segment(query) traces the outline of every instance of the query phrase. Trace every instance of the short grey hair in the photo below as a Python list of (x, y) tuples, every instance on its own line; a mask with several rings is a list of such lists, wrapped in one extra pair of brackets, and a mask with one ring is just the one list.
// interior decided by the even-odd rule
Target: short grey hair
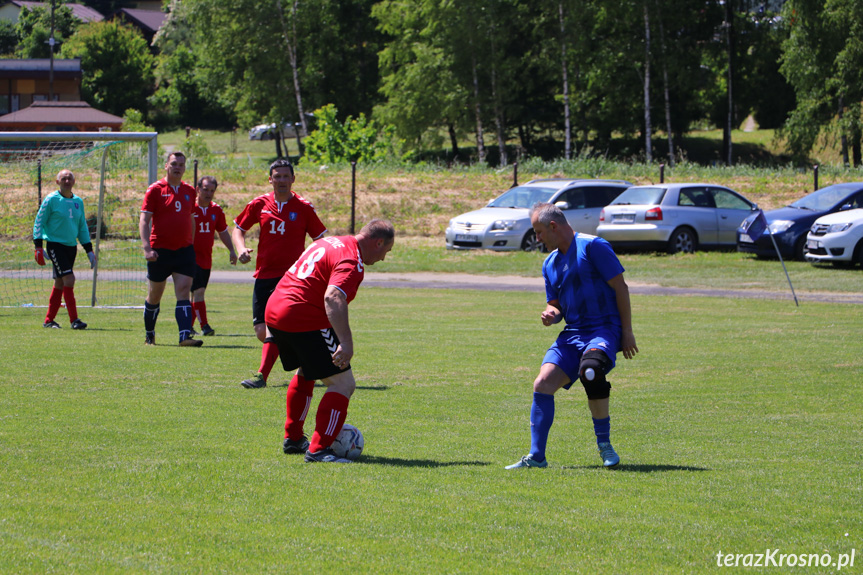
[(545, 226), (547, 226), (553, 221), (560, 225), (568, 223), (565, 216), (560, 208), (554, 204), (545, 202), (537, 202), (530, 210), (529, 214), (531, 219), (536, 218), (538, 222)]
[(362, 228), (360, 232), (361, 235), (370, 239), (383, 239), (387, 244), (394, 239), (395, 231), (392, 223), (383, 219), (373, 219)]

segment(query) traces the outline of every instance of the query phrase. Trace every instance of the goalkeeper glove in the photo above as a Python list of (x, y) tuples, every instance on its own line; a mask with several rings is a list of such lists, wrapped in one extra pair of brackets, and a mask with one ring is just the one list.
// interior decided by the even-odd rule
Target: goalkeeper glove
[(35, 248), (35, 253), (34, 255), (36, 263), (41, 266), (45, 266), (46, 264), (44, 256), (44, 252), (43, 248)]
[(87, 252), (87, 255), (90, 261), (90, 268), (92, 269), (95, 267), (96, 263), (96, 258), (95, 253), (91, 251), (92, 252)]

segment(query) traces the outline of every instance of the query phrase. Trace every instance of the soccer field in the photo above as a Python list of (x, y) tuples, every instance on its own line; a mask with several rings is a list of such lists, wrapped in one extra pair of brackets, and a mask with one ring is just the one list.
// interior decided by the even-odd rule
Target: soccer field
[(127, 573), (157, 572), (298, 573), (697, 573), (728, 570), (717, 563), (739, 554), (737, 570), (767, 554), (769, 571), (835, 572), (861, 573), (863, 562), (863, 475), (860, 471), (861, 438), (863, 306), (693, 297), (633, 296), (634, 328), (641, 354), (611, 372), (612, 439), (623, 461), (615, 471), (601, 468), (584, 395), (579, 386), (556, 395), (556, 418), (549, 442), (547, 469), (503, 470), (528, 451), (531, 386), (544, 351), (558, 332), (539, 323), (544, 298), (538, 293), (362, 288), (349, 309), (357, 350), (353, 366), (359, 384), (346, 420), (363, 430), (367, 446), (360, 460), (352, 465), (309, 464), (281, 452), (287, 374), (275, 370), (265, 390), (244, 390), (237, 383), (258, 368), (260, 344), (251, 333), (249, 285), (214, 284), (207, 290), (208, 314), (217, 334), (198, 349), (178, 348), (170, 298), (163, 302), (155, 347), (144, 346), (141, 310), (79, 309), (89, 329), (72, 332), (61, 309), (62, 330), (41, 329), (44, 308), (0, 309), (0, 572)]

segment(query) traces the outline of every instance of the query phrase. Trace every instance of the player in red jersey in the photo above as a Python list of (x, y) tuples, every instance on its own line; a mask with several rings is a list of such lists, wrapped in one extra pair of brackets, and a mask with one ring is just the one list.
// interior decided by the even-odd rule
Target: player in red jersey
[[(383, 260), (394, 244), (394, 230), (391, 222), (376, 219), (370, 222), (355, 236), (326, 237), (313, 242), (280, 280), (266, 307), (266, 323), (278, 347), (284, 369), (290, 371), (299, 368), (287, 391), (287, 413), (283, 449), (285, 453), (305, 453), (306, 462), (350, 462), (336, 456), (330, 447), (344, 424), (349, 402), (356, 386), (350, 364), (355, 351), (348, 317), (348, 304), (353, 300), (364, 277), (364, 267)], [(316, 379), (320, 379), (327, 388), (317, 410), (315, 429), (310, 442), (303, 434), (304, 420), (310, 405)]]
[(304, 250), (306, 234), (315, 240), (323, 236), (327, 229), (319, 218), (312, 204), (291, 190), (295, 179), (292, 163), (287, 160), (277, 160), (269, 167), (269, 181), (273, 188), (272, 192), (253, 199), (234, 221), (235, 225), (232, 236), (238, 255), (239, 262), (244, 264), (250, 262), (252, 250), (246, 247), (245, 234), (256, 224), (261, 226), (258, 246), (253, 297), (253, 323), (256, 335), (263, 344), (260, 368), (252, 378), (240, 382), (242, 386), (250, 389), (266, 387), (266, 381), (279, 353), (265, 324), (264, 315), (267, 301), (281, 278)]
[(144, 319), (146, 335), (144, 343), (155, 346), (155, 327), (167, 278), (172, 276), (176, 300), (175, 316), (179, 330), (179, 345), (197, 347), (204, 343), (191, 337), (192, 313), (190, 290), (195, 272), (195, 256), (193, 241), (195, 227), (193, 213), (196, 194), (195, 189), (181, 180), (185, 170), (186, 157), (180, 152), (172, 152), (165, 163), (166, 177), (152, 184), (146, 192), (141, 210), (139, 230), (144, 256), (147, 261), (148, 294), (145, 300)]
[(196, 184), (197, 198), (194, 212), (195, 224), (194, 246), (197, 268), (191, 287), (191, 298), (193, 310), (192, 327), (197, 318), (200, 322), (203, 336), (213, 335), (216, 331), (208, 324), (205, 297), (205, 292), (209, 281), (212, 265), (212, 252), (216, 233), (229, 251), (229, 260), (232, 266), (237, 263), (237, 256), (228, 231), (224, 212), (219, 204), (212, 201), (218, 185), (216, 178), (212, 176), (203, 176)]

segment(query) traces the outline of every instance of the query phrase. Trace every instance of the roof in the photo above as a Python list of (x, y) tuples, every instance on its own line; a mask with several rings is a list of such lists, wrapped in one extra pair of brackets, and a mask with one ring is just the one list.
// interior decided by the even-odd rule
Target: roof
[(166, 13), (159, 11), (140, 9), (134, 9), (124, 8), (111, 15), (114, 17), (121, 16), (131, 23), (145, 31), (151, 33), (157, 32), (161, 27), (167, 17)]
[[(0, 59), (0, 78), (46, 78), (50, 69), (50, 59)], [(54, 59), (54, 73), (56, 78), (80, 78), (82, 74), (81, 59)]]
[[(79, 4), (68, 3), (64, 5), (69, 8), (75, 17), (84, 22), (103, 21), (104, 17), (101, 13), (87, 6)], [(12, 4), (21, 8), (27, 8), (31, 10), (38, 8), (42, 8), (49, 11), (51, 7), (50, 3), (19, 0), (12, 0), (3, 4), (4, 5)]]
[(27, 108), (4, 115), (0, 119), (0, 128), (10, 125), (32, 124), (47, 125), (80, 124), (90, 124), (102, 126), (122, 124), (123, 118), (93, 108), (85, 102), (79, 101), (54, 102), (42, 101), (37, 101)]

